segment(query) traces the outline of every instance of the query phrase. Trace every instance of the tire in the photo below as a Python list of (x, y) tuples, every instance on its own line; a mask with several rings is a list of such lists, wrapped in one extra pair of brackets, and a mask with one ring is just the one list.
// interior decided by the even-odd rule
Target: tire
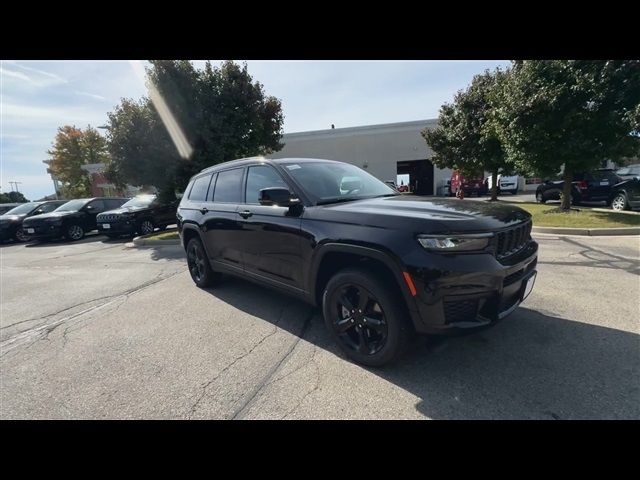
[(71, 224), (66, 227), (65, 232), (65, 236), (68, 240), (72, 241), (76, 241), (82, 239), (85, 234), (83, 227), (77, 224)]
[(187, 246), (187, 263), (191, 277), (195, 284), (200, 288), (204, 288), (212, 286), (217, 283), (220, 277), (219, 273), (212, 270), (205, 251), (199, 239), (194, 238), (190, 240)]
[(611, 208), (616, 211), (623, 211), (629, 209), (628, 201), (626, 195), (622, 192), (618, 192), (613, 198), (611, 202)]
[(21, 242), (19, 243), (25, 242), (28, 240), (28, 236), (26, 235), (25, 234), (21, 227), (17, 227), (13, 235), (13, 239), (17, 242)]
[(155, 226), (152, 220), (147, 218), (148, 219), (142, 219), (138, 224), (137, 228), (137, 232), (141, 235), (147, 235), (154, 232)]
[(325, 324), (339, 347), (349, 358), (357, 363), (373, 367), (380, 367), (396, 360), (406, 348), (411, 332), (406, 306), (397, 298), (396, 289), (379, 275), (371, 271), (350, 267), (335, 274), (326, 285), (322, 298), (322, 307)]
[(537, 191), (535, 195), (536, 199), (536, 202), (539, 203), (543, 204), (547, 202), (546, 201), (542, 192), (541, 191)]

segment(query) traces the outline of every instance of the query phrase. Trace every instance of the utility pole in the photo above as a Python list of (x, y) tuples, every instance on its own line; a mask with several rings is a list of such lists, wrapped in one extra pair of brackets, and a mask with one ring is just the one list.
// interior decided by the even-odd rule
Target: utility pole
[(15, 191), (19, 193), (18, 184), (22, 184), (24, 182), (9, 181), (11, 182), (7, 182), (12, 186), (12, 190), (13, 192), (15, 187)]

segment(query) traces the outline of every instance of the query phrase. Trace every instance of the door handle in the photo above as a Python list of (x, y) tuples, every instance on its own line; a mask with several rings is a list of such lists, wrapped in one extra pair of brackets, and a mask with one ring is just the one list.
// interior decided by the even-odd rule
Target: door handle
[(206, 207), (202, 207), (199, 211), (204, 215), (205, 214), (209, 211)]
[(252, 216), (253, 214), (252, 212), (248, 210), (243, 210), (245, 211), (238, 212), (239, 215), (246, 219)]

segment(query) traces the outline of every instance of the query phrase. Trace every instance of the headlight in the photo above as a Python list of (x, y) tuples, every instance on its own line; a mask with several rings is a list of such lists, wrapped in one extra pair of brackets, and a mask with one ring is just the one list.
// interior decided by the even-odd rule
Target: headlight
[(485, 233), (481, 234), (455, 235), (454, 236), (438, 235), (419, 235), (418, 240), (423, 247), (428, 250), (444, 252), (475, 251), (479, 251), (485, 249), (489, 244), (490, 240), (493, 235), (492, 233)]

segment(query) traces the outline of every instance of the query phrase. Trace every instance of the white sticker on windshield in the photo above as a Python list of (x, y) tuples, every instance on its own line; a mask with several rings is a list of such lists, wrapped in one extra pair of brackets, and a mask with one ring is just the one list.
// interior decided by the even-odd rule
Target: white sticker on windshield
[(290, 169), (288, 170), (293, 170), (301, 168), (300, 166), (296, 164), (291, 164), (293, 165), (286, 165), (286, 168)]

